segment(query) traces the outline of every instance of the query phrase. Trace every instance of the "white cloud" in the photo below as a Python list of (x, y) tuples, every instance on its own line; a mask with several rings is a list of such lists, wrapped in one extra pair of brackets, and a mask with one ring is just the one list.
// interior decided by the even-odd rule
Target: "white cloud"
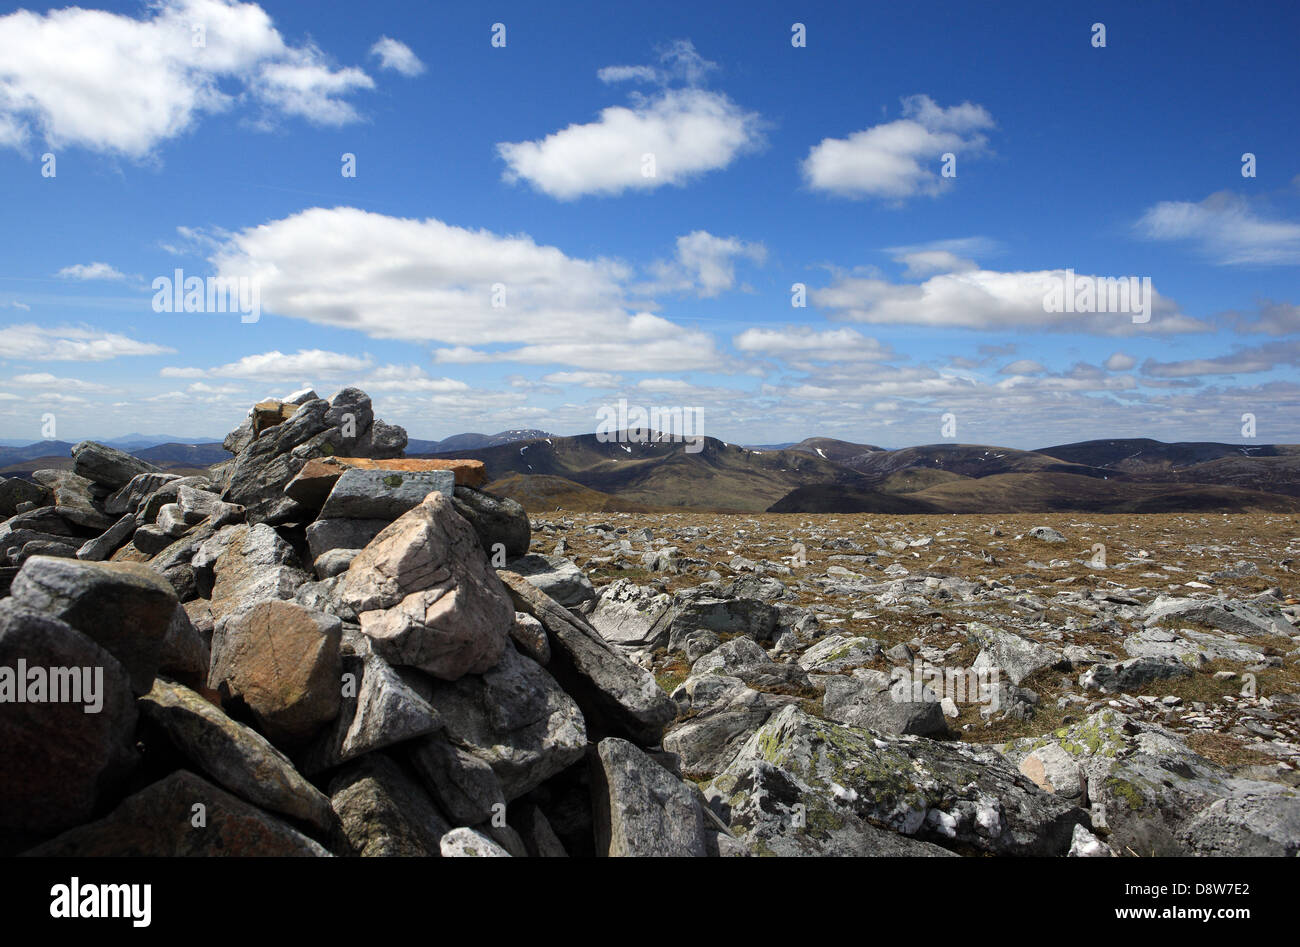
[(200, 369), (189, 367), (163, 367), (159, 376), (173, 378), (218, 377), (261, 379), (312, 378), (322, 376), (334, 376), (365, 371), (371, 367), (372, 361), (369, 356), (355, 356), (315, 349), (288, 354), (276, 350), (259, 354), (246, 356), (234, 362), (208, 369)]
[(1234, 311), (1224, 314), (1225, 320), (1239, 332), (1246, 333), (1259, 333), (1273, 335), (1282, 335), (1300, 332), (1300, 305), (1264, 299), (1258, 302), (1256, 311), (1252, 313)]
[(644, 288), (648, 291), (693, 292), (703, 298), (714, 297), (735, 286), (735, 264), (737, 259), (747, 259), (761, 264), (766, 258), (766, 247), (760, 243), (748, 243), (736, 237), (721, 238), (701, 230), (677, 237), (675, 259), (671, 261), (657, 261), (649, 267), (655, 278), (655, 282)]
[(20, 385), (28, 389), (52, 389), (86, 391), (103, 391), (107, 390), (105, 386), (74, 378), (59, 377), (49, 373), (28, 373), (15, 376), (5, 384)]
[[(637, 100), (632, 107), (614, 106), (602, 110), (597, 121), (586, 124), (573, 124), (540, 140), (497, 144), (497, 152), (508, 166), (502, 177), (511, 183), (522, 179), (549, 196), (565, 201), (586, 195), (616, 195), (628, 190), (651, 190), (667, 185), (683, 185), (702, 173), (727, 167), (740, 155), (762, 145), (759, 115), (744, 111), (722, 93), (690, 88), (665, 90), (650, 98)], [(654, 155), (653, 176), (646, 173), (645, 155)]]
[(1300, 340), (1239, 349), (1233, 353), (1212, 357), (1163, 362), (1148, 358), (1143, 364), (1141, 370), (1143, 374), (1157, 378), (1185, 378), (1206, 375), (1226, 375), (1255, 373), (1269, 371), (1279, 366), (1300, 366)]
[(555, 372), (543, 376), (542, 381), (549, 384), (558, 385), (572, 385), (585, 388), (608, 389), (618, 387), (621, 383), (621, 377), (613, 373), (589, 371), (579, 371), (575, 372)]
[(175, 353), (174, 349), (152, 343), (141, 342), (122, 335), (84, 326), (43, 327), (31, 323), (0, 327), (0, 351), (8, 359), (27, 359), (41, 361), (104, 361), (126, 356), (156, 355)]
[(283, 113), (304, 118), (318, 125), (339, 126), (359, 120), (360, 116), (352, 105), (341, 97), (355, 90), (374, 88), (374, 81), (364, 72), (356, 67), (334, 70), (318, 60), (319, 54), (314, 52), (294, 54), (294, 61), (270, 63), (262, 67), (254, 83), (258, 97)]
[(413, 392), (426, 392), (442, 394), (469, 391), (470, 387), (466, 382), (447, 377), (432, 378), (416, 365), (386, 365), (376, 369), (357, 384), (365, 390)]
[(880, 361), (894, 357), (892, 352), (877, 340), (860, 334), (857, 330), (848, 327), (818, 331), (806, 326), (798, 327), (791, 326), (780, 329), (751, 328), (734, 337), (733, 344), (744, 353), (810, 361)]
[(99, 280), (110, 281), (125, 281), (128, 277), (107, 263), (99, 262), (94, 262), (89, 264), (75, 264), (60, 269), (56, 275), (61, 278), (83, 281)]
[(334, 70), (315, 46), (290, 47), (260, 5), (229, 0), (161, 0), (140, 18), (73, 7), (40, 14), (24, 10), (0, 18), (0, 144), (18, 147), (37, 136), (53, 147), (76, 146), (143, 159), (160, 143), (190, 131), (202, 115), (228, 111), (242, 99), (223, 90), (222, 83), (240, 85), (271, 107), (327, 126), (356, 119), (356, 112), (339, 97), (373, 84), (360, 69)]
[(1137, 364), (1137, 360), (1131, 356), (1125, 353), (1117, 351), (1107, 358), (1104, 365), (1107, 370), (1117, 372), (1130, 370)]
[[(1109, 335), (1203, 331), (1210, 327), (1180, 313), (1177, 304), (1153, 289), (1148, 322), (1134, 324), (1129, 313), (1078, 313), (1045, 311), (1045, 297), (1066, 277), (1063, 270), (1017, 272), (1004, 272), (979, 269), (933, 276), (919, 284), (899, 284), (880, 279), (849, 275), (839, 277), (832, 285), (809, 292), (813, 303), (831, 311), (835, 317), (864, 323), (954, 327), (985, 330), (1021, 328)], [(1086, 279), (1099, 279), (1076, 274), (1076, 286)]]
[(422, 74), (426, 69), (425, 65), (406, 44), (387, 36), (383, 36), (371, 47), (370, 54), (380, 56), (381, 68), (394, 70), (406, 77), (412, 77)]
[(1148, 209), (1137, 223), (1137, 231), (1148, 239), (1164, 241), (1191, 241), (1198, 245), (1201, 252), (1223, 265), (1292, 265), (1300, 263), (1300, 223), (1265, 219), (1255, 212), (1245, 198), (1228, 192), (1218, 192), (1199, 202), (1161, 202)]
[(827, 138), (812, 148), (802, 164), (803, 177), (811, 188), (852, 198), (876, 197), (895, 201), (919, 195), (935, 196), (950, 186), (952, 179), (940, 177), (940, 158), (944, 153), (953, 152), (959, 161), (984, 152), (987, 140), (981, 132), (994, 126), (993, 117), (981, 106), (967, 103), (947, 108), (940, 107), (924, 94), (903, 98), (903, 118), (856, 132), (845, 139)]
[(1044, 373), (1047, 369), (1042, 364), (1031, 359), (1020, 359), (1004, 366), (999, 370), (999, 374), (1012, 375), (1032, 375)]
[[(212, 261), (220, 276), (257, 278), (264, 312), (359, 331), (376, 338), (439, 342), (446, 346), (435, 353), (437, 362), (451, 364), (515, 361), (537, 364), (553, 363), (600, 371), (716, 368), (720, 360), (710, 334), (687, 329), (647, 312), (634, 312), (627, 299), (628, 268), (610, 261), (570, 258), (556, 247), (539, 245), (526, 235), (501, 236), (486, 230), (468, 230), (437, 221), (396, 218), (352, 208), (312, 209), (231, 235)], [(504, 286), (504, 307), (493, 307), (495, 285)]]
[(657, 81), (658, 73), (654, 67), (642, 65), (635, 66), (610, 66), (600, 69), (597, 74), (600, 80), (606, 84), (627, 81), (650, 82)]

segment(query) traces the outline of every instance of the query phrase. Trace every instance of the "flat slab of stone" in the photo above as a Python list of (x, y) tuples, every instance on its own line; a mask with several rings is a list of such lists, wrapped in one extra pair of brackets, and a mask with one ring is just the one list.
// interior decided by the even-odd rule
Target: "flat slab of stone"
[(453, 473), (456, 485), (478, 487), (488, 479), (483, 461), (473, 460), (400, 459), (380, 459), (349, 457), (328, 457), (311, 459), (285, 488), (286, 495), (307, 506), (318, 507), (322, 505), (342, 474), (349, 469), (392, 471), (398, 473), (417, 473), (447, 469)]
[(330, 492), (320, 513), (320, 519), (385, 519), (394, 520), (420, 504), (431, 493), (440, 493), (450, 501), (454, 494), (455, 478), (450, 470), (403, 472), (380, 469), (365, 470), (358, 468), (351, 468), (344, 471)]

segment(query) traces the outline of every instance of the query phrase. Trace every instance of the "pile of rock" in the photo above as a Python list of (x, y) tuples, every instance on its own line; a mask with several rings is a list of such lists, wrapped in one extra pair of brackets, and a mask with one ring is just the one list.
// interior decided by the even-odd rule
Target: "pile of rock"
[[(0, 483), (0, 751), (13, 764), (0, 770), (0, 852), (42, 855), (921, 855), (1300, 854), (1300, 795), (1277, 771), (1293, 772), (1286, 695), (1232, 702), (1240, 724), (1266, 730), (1279, 766), (1232, 772), (1198, 755), (1167, 725), (1181, 698), (1132, 694), (1141, 687), (1173, 686), (1213, 659), (1260, 669), (1284, 663), (1271, 643), (1297, 638), (1293, 615), (1269, 602), (1156, 595), (1134, 588), (1052, 589), (1052, 608), (1078, 611), (1057, 628), (1045, 621), (1047, 594), (1030, 586), (915, 571), (920, 554), (975, 557), (962, 534), (875, 534), (873, 543), (810, 533), (828, 556), (815, 568), (743, 520), (727, 532), (657, 520), (654, 529), (530, 521), (521, 505), (487, 491), (481, 462), (404, 459), (405, 431), (376, 419), (367, 395), (350, 387), (325, 400), (310, 391), (258, 403), (225, 443), (233, 458), (198, 477), (177, 477), (98, 443), (77, 444), (72, 468)], [(1059, 728), (1037, 737), (979, 744), (952, 697), (916, 680), (900, 692), (898, 671), (952, 661), (1001, 675), (984, 722), (1033, 724), (1045, 676), (1067, 680)], [(647, 586), (624, 577), (597, 587), (566, 551), (592, 543), (585, 565), (652, 573)], [(1027, 538), (1062, 546), (1062, 533), (1044, 527)], [(889, 628), (907, 617), (916, 634), (901, 641)]]
[(98, 443), (77, 444), (72, 472), (39, 471), (33, 480), (0, 483), (0, 543), (11, 587), (0, 601), (0, 752), (15, 764), (0, 774), (0, 851), (36, 854), (558, 855), (575, 854), (709, 854), (724, 834), (698, 790), (678, 776), (659, 744), (678, 707), (643, 670), (576, 615), (508, 567), (515, 562), (532, 575), (528, 516), (518, 504), (485, 492), (481, 462), (402, 459), (405, 431), (376, 419), (366, 394), (347, 388), (326, 401), (310, 391), (258, 404), (225, 443), (235, 456), (203, 477), (176, 477)]

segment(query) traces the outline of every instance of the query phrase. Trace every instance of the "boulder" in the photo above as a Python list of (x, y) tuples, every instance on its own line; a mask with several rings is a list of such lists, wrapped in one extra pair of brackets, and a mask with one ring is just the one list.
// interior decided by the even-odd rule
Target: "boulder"
[(467, 673), (480, 673), (494, 667), (504, 653), (515, 610), (480, 549), (474, 533), (441, 493), (431, 493), (418, 505), (381, 532), (352, 562), (338, 585), (339, 600), (359, 614), (363, 633), (371, 638), (377, 651), (393, 665), (415, 667), (440, 678), (451, 681)]
[(546, 629), (551, 645), (551, 660), (546, 668), (581, 708), (590, 735), (598, 739), (608, 735), (622, 736), (643, 745), (654, 745), (658, 743), (666, 726), (677, 716), (677, 706), (661, 689), (650, 672), (632, 663), (607, 642), (581, 617), (559, 605), (523, 578), (507, 570), (499, 570), (498, 574), (509, 592), (515, 608), (537, 618)]
[(823, 716), (849, 726), (865, 728), (884, 733), (939, 737), (947, 735), (948, 729), (938, 696), (928, 687), (924, 687), (920, 700), (909, 699), (916, 696), (907, 685), (898, 688), (896, 679), (882, 672), (861, 668), (846, 675), (831, 675), (826, 678), (823, 705)]
[(440, 842), (441, 857), (510, 857), (509, 852), (499, 844), (483, 834), (467, 827), (461, 827), (453, 830), (445, 835)]
[(231, 617), (214, 636), (208, 685), (219, 692), (224, 700), (239, 699), (249, 708), (264, 735), (275, 744), (301, 744), (339, 713), (341, 672), (340, 647), (342, 624), (338, 618), (285, 601), (264, 601)]
[(18, 513), (18, 504), (29, 502), (39, 506), (52, 499), (52, 492), (46, 487), (18, 477), (6, 478), (0, 477), (0, 519), (5, 519)]
[(329, 494), (320, 513), (321, 519), (395, 519), (421, 503), (430, 493), (437, 492), (450, 499), (454, 488), (454, 474), (448, 470), (436, 470), (409, 472), (396, 472), (383, 469), (369, 469), (349, 468), (342, 473)]
[(14, 579), (10, 595), (15, 604), (51, 615), (73, 626), (111, 654), (125, 667), (137, 695), (149, 692), (160, 661), (163, 642), (179, 600), (170, 585), (151, 568), (134, 563), (92, 563), (73, 559), (38, 557), (27, 561)]
[(456, 824), (478, 824), (506, 811), (506, 802), (500, 782), (491, 766), (485, 761), (452, 743), (443, 735), (434, 733), (410, 744), (409, 759), (441, 810)]
[[(739, 838), (755, 850), (783, 851), (794, 845), (812, 852), (869, 854), (878, 851), (879, 835), (863, 830), (864, 823), (944, 847), (1006, 855), (1065, 855), (1071, 844), (1074, 824), (1088, 824), (1083, 810), (1036, 787), (994, 750), (912, 736), (894, 736), (820, 720), (791, 705), (778, 712), (750, 738), (729, 766), (706, 787), (705, 793)], [(792, 805), (803, 805), (801, 821), (786, 821)], [(765, 797), (782, 802), (779, 809), (763, 802)]]
[[(190, 772), (181, 769), (127, 798), (112, 813), (100, 820), (71, 830), (23, 854), (33, 857), (84, 857), (279, 856), (324, 857), (330, 855), (323, 847), (294, 828)], [(202, 806), (202, 824), (196, 826), (196, 806)]]
[(679, 778), (666, 770), (633, 744), (619, 738), (607, 738), (599, 742), (592, 768), (597, 855), (613, 857), (701, 857), (707, 854), (704, 814), (696, 797)]
[(318, 519), (307, 527), (306, 536), (311, 557), (314, 562), (332, 549), (363, 549), (382, 531), (390, 525), (390, 521), (381, 519), (371, 520), (340, 519), (336, 520)]
[(587, 617), (591, 625), (610, 643), (632, 649), (655, 649), (666, 645), (668, 636), (668, 621), (673, 605), (672, 597), (655, 589), (639, 586), (626, 579), (619, 579), (601, 590), (594, 607)]
[(1175, 658), (1138, 657), (1121, 662), (1094, 665), (1080, 675), (1079, 684), (1084, 690), (1095, 690), (1105, 693), (1132, 693), (1157, 680), (1170, 680), (1189, 677), (1194, 673), (1187, 663)]
[(330, 782), (331, 805), (338, 817), (340, 839), (348, 853), (363, 857), (440, 857), (439, 842), (452, 829), (423, 788), (392, 760), (381, 753), (372, 753), (344, 767)]
[(178, 684), (159, 680), (139, 704), (142, 716), (160, 730), (178, 751), (223, 787), (255, 805), (305, 822), (325, 832), (329, 832), (335, 823), (328, 799), (298, 773), (289, 760), (254, 730), (235, 721), (194, 692)]
[(88, 819), (121, 789), (136, 765), (135, 732), (137, 713), (128, 673), (110, 653), (60, 619), (21, 607), (13, 598), (0, 601), (0, 755), (6, 762), (0, 769), (0, 850), (8, 850), (7, 840), (57, 832)]
[(154, 472), (137, 474), (104, 501), (105, 512), (110, 515), (134, 514), (145, 499), (160, 489), (165, 485), (182, 479), (179, 475)]
[(426, 698), (429, 689), (426, 681), (414, 680), (412, 672), (400, 673), (375, 653), (365, 637), (353, 631), (344, 637), (340, 683), (341, 700), (339, 714), (300, 761), (303, 772), (313, 775), (360, 756), (441, 730), (442, 722)]
[(1066, 667), (1064, 655), (1059, 651), (1012, 632), (976, 621), (967, 622), (967, 637), (983, 649), (974, 663), (975, 667), (996, 669), (1000, 673), (1005, 673), (1013, 684), (1018, 684), (1032, 673), (1044, 667)]
[(522, 556), (508, 562), (508, 568), (513, 572), (522, 576), (544, 593), (564, 607), (574, 607), (597, 597), (591, 582), (572, 560), (559, 556), (539, 555), (535, 554)]
[(587, 742), (586, 726), (578, 706), (540, 665), (507, 646), (499, 665), (482, 674), (466, 675), (453, 682), (433, 682), (429, 701), (445, 725), (446, 736), (459, 747), (488, 763), (498, 777), (506, 802), (525, 794), (550, 777), (581, 759)]
[(126, 485), (138, 474), (160, 472), (156, 466), (124, 452), (93, 441), (83, 441), (72, 447), (73, 473), (115, 491)]
[(526, 555), (531, 541), (531, 529), (527, 513), (517, 501), (458, 484), (455, 488), (453, 501), (457, 512), (472, 526), (485, 552), (490, 556), (495, 556), (498, 545), (507, 560)]

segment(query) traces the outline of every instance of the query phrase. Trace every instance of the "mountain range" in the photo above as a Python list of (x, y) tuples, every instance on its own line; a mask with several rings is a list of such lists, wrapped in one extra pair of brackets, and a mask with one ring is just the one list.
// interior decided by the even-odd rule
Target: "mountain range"
[[(1300, 445), (1247, 445), (1212, 442), (1163, 442), (1149, 438), (1099, 439), (1028, 450), (947, 442), (894, 449), (816, 436), (791, 444), (747, 447), (707, 437), (693, 445), (658, 435), (640, 442), (619, 431), (613, 440), (592, 435), (560, 436), (533, 429), (513, 429), (494, 434), (462, 433), (440, 440), (409, 440), (406, 455), (483, 460), (496, 492), (518, 499), (527, 509), (644, 512), (678, 509), (788, 513), (999, 513), (1068, 511), (1091, 512), (1300, 512)], [(194, 471), (228, 460), (231, 455), (216, 441), (153, 443), (149, 436), (131, 434), (107, 443), (170, 471)], [(71, 442), (46, 441), (33, 444), (0, 446), (0, 475), (24, 476), (41, 467), (70, 467)]]

